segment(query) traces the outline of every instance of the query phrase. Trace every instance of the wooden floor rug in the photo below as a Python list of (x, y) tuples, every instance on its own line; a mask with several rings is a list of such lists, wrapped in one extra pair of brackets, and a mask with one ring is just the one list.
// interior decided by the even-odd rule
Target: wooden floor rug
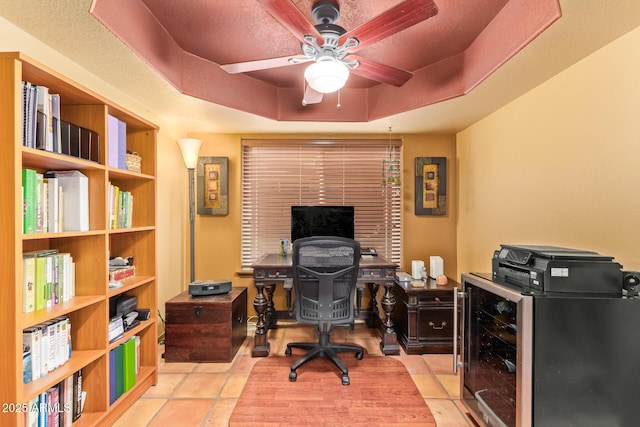
[(297, 381), (289, 382), (290, 365), (300, 354), (289, 357), (271, 356), (259, 361), (255, 364), (230, 418), (229, 427), (315, 426), (347, 427), (374, 426), (436, 426), (435, 419), (402, 362), (389, 357), (366, 355), (361, 361), (349, 354), (343, 354), (342, 358), (349, 370), (350, 385), (342, 386), (341, 373), (332, 363), (325, 359), (315, 359), (299, 368)]

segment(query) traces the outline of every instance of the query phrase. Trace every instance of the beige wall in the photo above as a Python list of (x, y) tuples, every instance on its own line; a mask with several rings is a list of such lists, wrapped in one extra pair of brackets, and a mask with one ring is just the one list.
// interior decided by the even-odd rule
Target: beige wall
[(636, 29), (458, 134), (459, 208), (458, 237), (458, 271), (490, 271), (491, 254), (501, 243), (520, 244), (549, 244), (592, 250), (615, 257), (627, 269), (640, 269), (640, 187), (638, 183), (640, 152), (640, 29)]

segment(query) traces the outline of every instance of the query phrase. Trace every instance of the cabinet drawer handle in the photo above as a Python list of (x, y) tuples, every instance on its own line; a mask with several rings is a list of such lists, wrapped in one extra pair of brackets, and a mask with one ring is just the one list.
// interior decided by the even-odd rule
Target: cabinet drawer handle
[(196, 306), (194, 307), (195, 317), (197, 317), (197, 318), (201, 316), (202, 308), (202, 306)]
[(440, 303), (441, 301), (439, 297), (435, 297), (434, 300), (435, 298), (435, 302)]
[(440, 330), (444, 329), (447, 324), (446, 321), (442, 321), (440, 326), (437, 326), (431, 321), (427, 324), (435, 330)]

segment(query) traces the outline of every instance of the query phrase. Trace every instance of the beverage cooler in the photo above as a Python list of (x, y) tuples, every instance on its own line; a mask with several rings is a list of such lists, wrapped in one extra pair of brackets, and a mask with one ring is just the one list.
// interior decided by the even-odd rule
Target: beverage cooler
[[(475, 419), (488, 426), (587, 427), (628, 427), (640, 425), (640, 300), (637, 295), (640, 275), (622, 272), (619, 264), (591, 255), (561, 252), (569, 250), (559, 248), (526, 246), (524, 251), (533, 251), (533, 256), (503, 262), (499, 259), (500, 251), (495, 251), (492, 274), (462, 274), (462, 290), (458, 294), (458, 321), (461, 327), (459, 363), (455, 363), (461, 374), (461, 398)], [(579, 283), (591, 277), (610, 283)], [(592, 271), (583, 261), (593, 264), (604, 271)], [(512, 252), (523, 251), (522, 247), (511, 247)]]

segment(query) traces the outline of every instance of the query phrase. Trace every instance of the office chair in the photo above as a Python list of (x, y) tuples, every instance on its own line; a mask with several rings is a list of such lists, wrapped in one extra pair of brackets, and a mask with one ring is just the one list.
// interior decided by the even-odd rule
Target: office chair
[(354, 296), (360, 257), (360, 244), (352, 239), (337, 237), (309, 237), (295, 240), (293, 244), (292, 260), (295, 298), (294, 310), (297, 321), (301, 323), (314, 324), (319, 337), (317, 342), (293, 342), (288, 344), (284, 354), (290, 356), (293, 348), (301, 348), (309, 351), (292, 364), (289, 377), (290, 381), (296, 381), (298, 368), (305, 363), (318, 357), (329, 358), (342, 372), (342, 385), (349, 385), (348, 369), (337, 355), (342, 352), (354, 352), (358, 361), (363, 358), (363, 347), (344, 343), (330, 343), (330, 337), (333, 325), (354, 325)]

